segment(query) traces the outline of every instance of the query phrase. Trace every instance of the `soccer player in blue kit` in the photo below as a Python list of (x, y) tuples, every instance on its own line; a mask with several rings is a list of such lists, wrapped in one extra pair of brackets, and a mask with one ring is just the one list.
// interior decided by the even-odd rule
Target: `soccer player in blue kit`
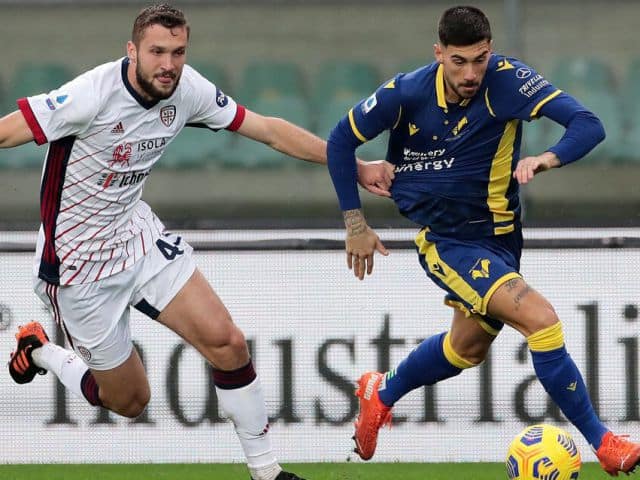
[[(420, 263), (429, 278), (446, 291), (445, 303), (455, 308), (450, 330), (426, 339), (389, 373), (367, 372), (358, 380), (359, 413), (354, 437), (357, 452), (365, 461), (374, 455), (379, 428), (391, 421), (391, 409), (397, 400), (413, 389), (445, 380), (481, 363), (504, 323), (514, 328), (526, 338), (536, 374), (548, 394), (591, 445), (603, 469), (612, 476), (632, 471), (640, 461), (640, 445), (612, 433), (596, 415), (580, 372), (565, 348), (561, 323), (549, 301), (527, 284), (519, 272), (522, 238), (520, 217), (519, 184), (527, 184), (538, 173), (577, 161), (604, 139), (605, 133), (600, 120), (568, 94), (559, 90), (532, 68), (515, 59), (492, 53), (490, 22), (479, 8), (458, 5), (445, 11), (439, 22), (439, 42), (434, 46), (435, 62), (410, 73), (397, 75), (347, 113), (331, 133), (328, 143), (328, 166), (345, 220), (347, 264), (360, 280), (372, 272), (374, 252), (389, 254), (374, 231), (366, 224), (357, 190), (355, 148), (386, 130), (390, 131), (387, 158), (396, 168), (391, 194), (401, 214), (423, 227), (415, 240)], [(521, 122), (545, 116), (567, 128), (563, 138), (540, 155), (520, 158)]]

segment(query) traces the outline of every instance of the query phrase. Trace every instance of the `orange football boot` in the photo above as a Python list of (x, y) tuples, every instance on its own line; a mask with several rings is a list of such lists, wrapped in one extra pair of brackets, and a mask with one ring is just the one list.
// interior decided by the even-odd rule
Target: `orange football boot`
[(596, 453), (596, 455), (603, 469), (611, 476), (618, 476), (618, 472), (622, 472), (628, 474), (632, 472), (640, 462), (640, 445), (627, 440), (628, 435), (615, 435), (611, 432), (607, 432), (602, 438), (602, 442)]
[(378, 432), (380, 428), (386, 425), (390, 425), (392, 417), (391, 408), (383, 404), (378, 395), (378, 388), (385, 375), (377, 372), (367, 372), (362, 375), (358, 381), (358, 387), (355, 393), (359, 400), (359, 414), (355, 422), (355, 432), (353, 439), (356, 445), (355, 452), (364, 460), (369, 460), (373, 455), (376, 449)]
[(36, 374), (44, 375), (48, 372), (34, 363), (32, 357), (32, 350), (40, 347), (49, 342), (49, 339), (40, 323), (36, 322), (31, 322), (26, 325), (18, 327), (18, 332), (15, 336), (18, 342), (16, 351), (12, 352), (8, 363), (10, 375), (16, 383), (23, 384), (31, 382)]

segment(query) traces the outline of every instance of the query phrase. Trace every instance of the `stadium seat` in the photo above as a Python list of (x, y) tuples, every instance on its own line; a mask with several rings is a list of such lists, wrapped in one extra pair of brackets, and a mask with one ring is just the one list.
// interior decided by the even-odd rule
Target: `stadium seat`
[(350, 98), (354, 96), (367, 97), (377, 89), (381, 82), (376, 68), (367, 62), (346, 60), (331, 60), (322, 64), (314, 78), (312, 100), (313, 105), (318, 107), (335, 98)]
[(632, 163), (640, 165), (640, 122), (633, 125), (626, 131), (620, 147), (620, 161), (628, 163)]
[(245, 67), (243, 74), (242, 86), (238, 91), (238, 101), (243, 104), (247, 104), (259, 99), (266, 98), (273, 98), (285, 96), (292, 96), (305, 97), (304, 77), (300, 68), (296, 63), (281, 61), (269, 61), (265, 60), (256, 62), (250, 63)]
[(432, 58), (424, 58), (407, 59), (400, 63), (397, 68), (397, 71), (392, 73), (391, 75), (394, 75), (399, 72), (408, 73), (429, 64), (435, 60)]
[(223, 159), (231, 154), (234, 134), (225, 131), (213, 132), (207, 128), (187, 127), (171, 142), (158, 164), (159, 167), (180, 169), (203, 168), (214, 168), (223, 164)]
[(8, 93), (9, 101), (14, 102), (19, 98), (48, 92), (71, 80), (75, 76), (69, 67), (61, 64), (52, 63), (44, 64), (23, 64), (18, 68), (13, 76), (9, 86)]
[(559, 59), (547, 77), (552, 84), (572, 95), (579, 96), (593, 88), (604, 90), (613, 91), (615, 86), (614, 75), (611, 66), (596, 58), (588, 57), (572, 57)]
[(350, 96), (340, 96), (328, 99), (327, 101), (317, 107), (317, 116), (316, 133), (321, 137), (326, 139), (331, 131), (339, 121), (343, 117), (347, 114), (352, 107), (360, 102), (365, 97), (354, 93)]
[(640, 114), (640, 97), (638, 97), (637, 92), (640, 91), (640, 57), (636, 57), (629, 64), (623, 78), (620, 91), (621, 99), (621, 103), (626, 121), (632, 129), (635, 123), (639, 121), (638, 115)]
[[(239, 137), (233, 154), (220, 159), (226, 167), (261, 167), (270, 168), (296, 165), (295, 161), (265, 145), (243, 137)], [(295, 96), (277, 96), (275, 97), (264, 97), (257, 99), (253, 104), (246, 106), (262, 115), (280, 117), (302, 127), (310, 130), (311, 122), (307, 103), (303, 98)]]
[[(360, 102), (363, 98), (356, 95), (351, 97), (339, 97), (335, 98), (321, 106), (318, 116), (318, 122), (316, 132), (322, 139), (327, 139), (331, 131), (340, 120), (341, 118), (345, 116), (352, 107)], [(386, 158), (388, 135), (387, 131), (368, 142), (365, 143), (358, 148), (357, 155), (364, 160), (378, 160)]]
[(609, 161), (618, 159), (622, 156), (621, 145), (623, 141), (625, 130), (625, 125), (618, 97), (609, 91), (600, 91), (592, 89), (580, 99), (586, 107), (590, 109), (599, 117), (603, 124), (606, 132), (606, 137), (603, 143), (598, 146), (592, 153), (588, 155), (587, 159), (594, 159), (593, 157), (599, 161)]
[(29, 143), (10, 149), (0, 149), (0, 168), (23, 169), (40, 169), (44, 162), (47, 149), (47, 145), (39, 146), (34, 142), (29, 142)]
[(521, 147), (521, 157), (538, 155), (546, 150), (550, 145), (547, 139), (547, 128), (552, 121), (543, 117), (543, 118), (529, 122), (523, 122), (523, 129)]
[(226, 93), (231, 95), (231, 85), (228, 74), (223, 66), (215, 63), (197, 60), (187, 62), (190, 65), (202, 75)]
[[(620, 157), (622, 153), (620, 146), (625, 132), (624, 124), (617, 97), (608, 91), (593, 89), (584, 93), (577, 99), (583, 104), (597, 115), (603, 123), (606, 133), (606, 139), (591, 152), (580, 162), (591, 163), (607, 163)], [(554, 122), (550, 122), (549, 137), (549, 144), (554, 145), (561, 137), (564, 133), (564, 128)]]

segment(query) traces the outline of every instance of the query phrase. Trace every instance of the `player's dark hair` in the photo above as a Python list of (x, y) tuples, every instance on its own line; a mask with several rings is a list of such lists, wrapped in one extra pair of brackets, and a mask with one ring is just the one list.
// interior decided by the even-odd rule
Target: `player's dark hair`
[(481, 10), (472, 6), (458, 6), (447, 9), (440, 19), (438, 31), (440, 43), (444, 46), (452, 45), (459, 46), (466, 46), (474, 44), (484, 40), (490, 41), (492, 37), (489, 20)]
[(139, 13), (134, 22), (132, 34), (132, 41), (137, 47), (144, 34), (145, 30), (149, 27), (158, 24), (166, 28), (171, 29), (178, 27), (186, 27), (188, 37), (190, 33), (190, 28), (182, 11), (168, 4), (156, 4), (145, 8)]

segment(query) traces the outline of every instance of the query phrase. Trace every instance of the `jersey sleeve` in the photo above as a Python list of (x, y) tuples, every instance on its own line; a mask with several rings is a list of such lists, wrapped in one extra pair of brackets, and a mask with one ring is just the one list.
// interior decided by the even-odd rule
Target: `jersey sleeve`
[(100, 95), (95, 90), (94, 83), (90, 75), (85, 74), (46, 94), (41, 94), (17, 100), (18, 106), (25, 118), (34, 136), (35, 141), (40, 145), (66, 137), (80, 134), (87, 129), (98, 112)]
[(397, 121), (401, 112), (401, 105), (400, 82), (403, 74), (400, 74), (382, 85), (370, 96), (357, 104), (348, 112), (347, 117), (351, 132), (362, 144), (374, 138), (385, 130), (391, 129)]
[(548, 102), (560, 94), (560, 90), (553, 86), (550, 82), (534, 69), (517, 60), (509, 58), (503, 58), (497, 62), (490, 64), (489, 79), (485, 93), (485, 101), (490, 114), (501, 120), (519, 119), (528, 121), (538, 117), (541, 108)]
[(187, 122), (189, 124), (197, 124), (204, 125), (213, 130), (218, 130), (230, 127), (237, 122), (239, 116), (244, 115), (244, 108), (236, 104), (236, 102), (210, 81), (205, 78), (192, 68), (185, 66), (185, 70), (192, 85), (188, 92), (191, 97), (191, 101), (193, 106), (193, 112)]

